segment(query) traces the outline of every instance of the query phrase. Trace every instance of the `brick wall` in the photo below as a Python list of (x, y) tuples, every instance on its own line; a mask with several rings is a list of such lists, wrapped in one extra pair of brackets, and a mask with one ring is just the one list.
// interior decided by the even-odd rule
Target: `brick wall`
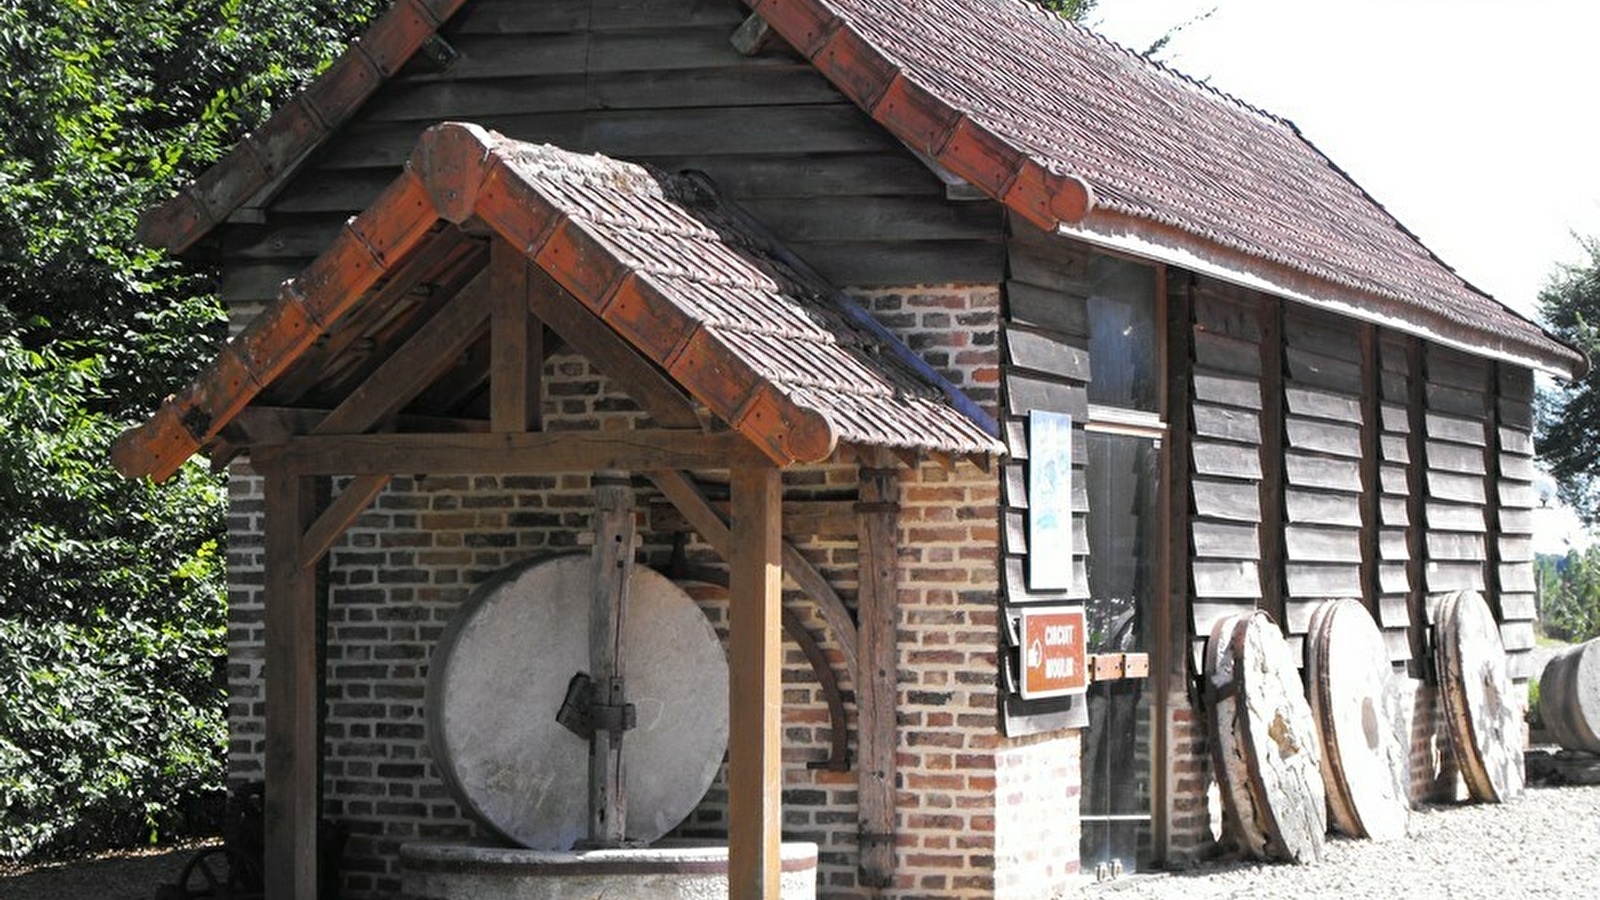
[[(352, 897), (394, 896), (399, 889), (398, 845), (411, 840), (485, 838), (456, 807), (430, 761), (422, 722), (428, 655), (446, 624), (474, 587), (507, 564), (588, 544), (592, 499), (588, 474), (537, 477), (475, 476), (396, 478), (330, 553), (324, 577), (328, 592), (324, 814), (349, 823), (354, 831), (346, 856), (347, 888)], [(1009, 741), (997, 736), (995, 683), (998, 510), (997, 478), (964, 463), (951, 470), (930, 463), (902, 472), (898, 698), (897, 880), (884, 897), (1034, 896), (1041, 884), (1065, 885), (1077, 869), (1077, 735)], [(822, 690), (799, 647), (786, 641), (784, 667), (784, 835), (820, 844), (819, 894), (826, 897), (868, 896), (857, 884), (856, 774), (810, 767), (827, 757), (832, 726)], [(950, 379), (992, 410), (998, 399), (997, 289), (988, 286), (860, 292), (861, 302)], [(261, 777), (262, 560), (260, 480), (242, 462), (233, 468), (230, 531), (230, 769), (236, 782)], [(628, 427), (642, 416), (629, 399), (579, 357), (559, 356), (546, 365), (546, 427), (560, 429)], [(849, 606), (856, 600), (854, 535), (788, 535), (806, 557), (821, 569)], [(786, 472), (785, 491), (790, 498), (854, 498), (855, 466), (840, 464)], [(714, 572), (722, 564), (713, 551), (693, 538), (674, 548), (675, 535), (653, 533), (641, 512), (640, 559), (662, 569), (675, 558)], [(721, 777), (680, 830), (689, 836), (725, 833), (726, 790)], [(839, 649), (810, 602), (799, 600), (802, 619), (839, 672), (853, 730), (855, 712)], [(713, 588), (692, 592), (720, 633), (726, 628), (726, 594)], [(654, 498), (646, 483), (638, 482), (641, 510)]]

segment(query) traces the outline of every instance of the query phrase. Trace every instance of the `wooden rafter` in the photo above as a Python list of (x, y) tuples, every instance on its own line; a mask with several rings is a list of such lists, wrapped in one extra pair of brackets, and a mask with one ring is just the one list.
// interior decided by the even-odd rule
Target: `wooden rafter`
[(525, 256), (501, 239), (492, 243), (490, 269), (490, 288), (492, 307), (490, 370), (490, 418), (495, 432), (541, 431), (543, 328), (530, 316), (528, 299), (531, 292), (529, 269), (531, 265)]
[(477, 473), (532, 474), (593, 471), (599, 469), (647, 470), (687, 469), (736, 464), (757, 453), (743, 437), (734, 433), (708, 434), (696, 432), (635, 430), (611, 432), (413, 434), (397, 433), (312, 436), (294, 439), (283, 445), (255, 448), (252, 455), (255, 462), (293, 469), (307, 475), (430, 474), (473, 474)]

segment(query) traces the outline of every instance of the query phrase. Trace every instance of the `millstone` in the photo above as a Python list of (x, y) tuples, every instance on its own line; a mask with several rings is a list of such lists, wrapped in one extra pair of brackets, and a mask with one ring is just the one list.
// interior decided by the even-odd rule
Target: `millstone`
[(1320, 603), (1311, 619), (1306, 656), (1309, 700), (1321, 735), (1322, 772), (1334, 826), (1347, 835), (1383, 840), (1405, 836), (1409, 815), (1409, 743), (1400, 707), (1398, 687), (1383, 636), (1367, 610), (1356, 600), (1346, 599)]
[(1474, 592), (1457, 592), (1441, 597), (1435, 612), (1435, 658), (1454, 758), (1473, 798), (1485, 802), (1504, 802), (1520, 796), (1524, 789), (1522, 722), (1519, 704), (1515, 700), (1502, 641), (1492, 614), (1482, 597)]
[(1550, 660), (1540, 680), (1540, 696), (1541, 712), (1547, 729), (1559, 745), (1570, 750), (1600, 753), (1600, 640), (1592, 640), (1567, 649)]
[[(588, 835), (588, 742), (556, 722), (571, 676), (589, 671), (588, 626), (593, 585), (592, 562), (586, 554), (546, 558), (512, 567), (480, 587), (456, 614), (433, 653), (426, 702), (428, 741), (441, 775), (459, 804), (488, 829), (512, 842), (534, 850), (568, 850)], [(627, 700), (637, 709), (637, 726), (623, 736), (628, 839), (652, 843), (687, 816), (704, 796), (724, 757), (728, 734), (727, 667), (723, 649), (706, 617), (687, 594), (659, 573), (636, 565), (631, 576), (623, 639)]]
[(1206, 653), (1208, 688), (1212, 698), (1212, 733), (1223, 794), (1243, 848), (1260, 857), (1306, 863), (1320, 859), (1327, 828), (1326, 796), (1320, 772), (1320, 755), (1316, 728), (1288, 646), (1272, 619), (1261, 611), (1227, 617), (1215, 625)]

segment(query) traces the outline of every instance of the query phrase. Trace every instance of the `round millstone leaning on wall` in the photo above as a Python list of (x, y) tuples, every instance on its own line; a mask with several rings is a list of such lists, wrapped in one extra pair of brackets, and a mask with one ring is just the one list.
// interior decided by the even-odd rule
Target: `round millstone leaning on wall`
[[(593, 561), (587, 554), (540, 558), (510, 567), (478, 588), (451, 621), (432, 656), (425, 707), (429, 744), (437, 767), (458, 803), (483, 825), (509, 841), (534, 850), (566, 851), (588, 836), (589, 742), (556, 722), (573, 674), (589, 671), (589, 619), (594, 587)], [(728, 734), (728, 677), (725, 653), (709, 621), (690, 597), (669, 579), (643, 566), (634, 566), (629, 580), (622, 653), (627, 699), (636, 709), (637, 725), (623, 735), (628, 840), (649, 843), (658, 840), (692, 811), (706, 793), (724, 757)]]
[(1409, 752), (1398, 687), (1383, 636), (1366, 608), (1352, 598), (1322, 602), (1314, 611), (1306, 641), (1306, 669), (1309, 698), (1321, 738), (1322, 771), (1332, 821), (1341, 833), (1383, 841), (1405, 836), (1409, 819)]
[(1322, 780), (1317, 731), (1290, 650), (1275, 622), (1262, 611), (1227, 616), (1215, 624), (1206, 651), (1206, 675), (1216, 769), (1233, 836), (1244, 850), (1260, 858), (1309, 863), (1320, 859), (1327, 829), (1326, 795)]
[(1473, 799), (1483, 802), (1504, 802), (1520, 797), (1524, 789), (1522, 714), (1508, 673), (1506, 656), (1497, 624), (1484, 599), (1474, 591), (1446, 594), (1437, 603), (1435, 614), (1435, 659), (1453, 755)]

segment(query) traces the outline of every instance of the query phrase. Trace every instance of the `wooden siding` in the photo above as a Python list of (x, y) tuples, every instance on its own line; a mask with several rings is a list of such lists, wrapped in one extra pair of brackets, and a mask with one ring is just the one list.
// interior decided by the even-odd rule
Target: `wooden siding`
[(1201, 651), (1215, 621), (1228, 614), (1257, 607), (1262, 597), (1262, 515), (1263, 362), (1261, 306), (1256, 294), (1203, 279), (1193, 289), (1193, 357), (1188, 458), (1181, 463), (1187, 466), (1191, 502), (1189, 524), (1191, 537), (1190, 600), (1191, 655), (1195, 673), (1201, 671)]
[(1417, 645), (1410, 640), (1412, 621), (1409, 603), (1411, 591), (1411, 552), (1407, 537), (1410, 520), (1409, 488), (1407, 474), (1410, 461), (1408, 402), (1410, 387), (1408, 359), (1409, 338), (1385, 332), (1376, 339), (1378, 407), (1378, 492), (1377, 617), (1392, 659), (1403, 662), (1413, 658)]
[[(1008, 450), (1002, 482), (1002, 603), (1010, 615), (1018, 604), (1054, 602), (1083, 603), (1088, 597), (1088, 497), (1084, 479), (1087, 445), (1083, 429), (1088, 413), (1087, 389), (1090, 376), (1087, 320), (1089, 249), (1045, 233), (1018, 218), (1012, 216), (1002, 335), (1004, 372), (1002, 421)], [(1073, 416), (1072, 522), (1072, 587), (1058, 591), (1032, 590), (1028, 583), (1028, 414), (1034, 408)], [(1004, 712), (1008, 735), (1087, 724), (1085, 705), (1062, 700), (1023, 702), (1008, 692)]]
[(769, 226), (776, 237), (835, 284), (861, 287), (935, 283), (998, 283), (1003, 271), (1002, 214), (999, 205), (988, 201), (950, 202), (940, 179), (801, 59), (781, 46), (746, 58), (728, 40), (749, 12), (738, 0), (476, 0), (440, 31), (456, 58), (444, 69), (421, 55), (379, 91), (343, 131), (267, 201), (263, 224), (231, 224), (223, 235), (222, 298), (242, 311), (275, 295), (279, 282), (300, 269), (333, 238), (346, 217), (366, 207), (396, 173), (425, 127), (443, 120), (471, 121), (514, 137), (646, 163), (671, 171), (691, 169), (707, 172), (723, 192)]
[(1509, 664), (1513, 678), (1524, 679), (1532, 677), (1530, 650), (1533, 646), (1536, 612), (1533, 567), (1533, 510), (1537, 502), (1533, 484), (1533, 416), (1534, 380), (1531, 371), (1500, 365), (1494, 367), (1494, 383), (1498, 391), (1495, 424), (1489, 458), (1498, 469), (1498, 490), (1494, 492), (1498, 536), (1492, 547), (1494, 568), (1492, 573), (1497, 595), (1503, 641), (1510, 656)]
[(1311, 615), (1322, 600), (1341, 598), (1363, 599), (1362, 558), (1364, 423), (1361, 325), (1304, 307), (1290, 306), (1284, 311), (1284, 490), (1285, 494), (1284, 551), (1285, 628), (1293, 638), (1302, 638), (1309, 631)]

